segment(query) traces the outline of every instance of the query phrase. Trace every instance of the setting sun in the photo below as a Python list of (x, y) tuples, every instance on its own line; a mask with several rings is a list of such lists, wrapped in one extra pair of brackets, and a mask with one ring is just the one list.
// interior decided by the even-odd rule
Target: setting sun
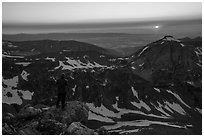
[(157, 29), (160, 27), (158, 25), (154, 27)]

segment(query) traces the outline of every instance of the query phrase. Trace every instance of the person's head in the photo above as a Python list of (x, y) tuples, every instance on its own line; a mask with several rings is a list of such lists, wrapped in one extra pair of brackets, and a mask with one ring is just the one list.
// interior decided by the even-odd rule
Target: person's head
[(65, 78), (65, 74), (63, 72), (61, 75), (61, 79), (64, 79)]

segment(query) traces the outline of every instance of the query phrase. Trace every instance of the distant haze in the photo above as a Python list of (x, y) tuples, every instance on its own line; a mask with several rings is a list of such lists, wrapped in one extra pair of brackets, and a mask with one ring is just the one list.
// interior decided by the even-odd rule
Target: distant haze
[(60, 2), (56, 3), (46, 3), (29, 2), (25, 3), (17, 2), (19, 3), (11, 2), (3, 2), (2, 11), (2, 29), (3, 33), (7, 34), (28, 33), (51, 33), (55, 32), (62, 33), (111, 33), (123, 33), (146, 34), (173, 35), (178, 37), (185, 36), (202, 36), (202, 3), (197, 2), (191, 3), (186, 2), (164, 3), (123, 3), (119, 2), (105, 3), (88, 3), (90, 2), (82, 3), (73, 3), (69, 2), (65, 3)]

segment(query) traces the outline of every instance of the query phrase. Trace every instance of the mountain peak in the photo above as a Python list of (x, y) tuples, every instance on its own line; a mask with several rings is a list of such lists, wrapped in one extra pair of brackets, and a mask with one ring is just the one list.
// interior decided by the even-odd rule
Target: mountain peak
[[(187, 46), (187, 44), (182, 42), (182, 41), (176, 39), (172, 36), (166, 36), (161, 39), (145, 46), (129, 58), (128, 62), (130, 62), (131, 69), (132, 67), (134, 72), (134, 73), (149, 81), (156, 83), (158, 79), (158, 83), (163, 80), (160, 79), (166, 77), (163, 81), (173, 80), (173, 77), (177, 77), (181, 79), (180, 81), (182, 81), (186, 78), (191, 77), (190, 73), (194, 73), (196, 68), (199, 70), (202, 65), (201, 64), (201, 58), (200, 58), (202, 53), (201, 48), (196, 48), (197, 44), (193, 46)], [(170, 72), (172, 76), (169, 76)], [(195, 73), (199, 73), (201, 72), (197, 72)], [(179, 76), (176, 75), (179, 74)], [(166, 76), (163, 75), (165, 74)], [(198, 78), (200, 77), (199, 75)]]
[(166, 35), (168, 36), (165, 36), (161, 39), (167, 41), (172, 41), (181, 42), (181, 41), (177, 39), (170, 35)]

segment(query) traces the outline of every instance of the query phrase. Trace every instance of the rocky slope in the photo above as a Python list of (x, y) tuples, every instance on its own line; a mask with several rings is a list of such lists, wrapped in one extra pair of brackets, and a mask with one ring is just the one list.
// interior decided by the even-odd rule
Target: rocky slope
[[(83, 121), (84, 126), (79, 123), (68, 122), (68, 124), (77, 127), (77, 131), (85, 128), (87, 132), (95, 130), (100, 134), (201, 134), (202, 103), (201, 76), (201, 60), (202, 52), (200, 46), (188, 42), (184, 43), (169, 36), (157, 41), (149, 44), (129, 57), (123, 58), (115, 57), (107, 54), (105, 50), (85, 44), (78, 48), (76, 42), (74, 46), (68, 42), (51, 41), (33, 42), (4, 42), (3, 49), (3, 77), (2, 81), (3, 91), (3, 117), (6, 117), (8, 112), (18, 116), (25, 105), (29, 103), (34, 107), (39, 104), (49, 106), (47, 111), (58, 115), (50, 116), (50, 121), (42, 121), (38, 126), (44, 125), (48, 123), (46, 128), (53, 124), (57, 125), (52, 132), (37, 129), (37, 131), (32, 134), (64, 134), (64, 129), (74, 129), (63, 125), (64, 120), (69, 122), (70, 118), (62, 118), (58, 111), (52, 107), (56, 101), (56, 87), (54, 83), (57, 76), (63, 72), (66, 74), (66, 77), (69, 81), (69, 91), (67, 100), (79, 100), (85, 104), (89, 111), (82, 115), (88, 120)], [(73, 114), (67, 111), (66, 116), (71, 115), (75, 117), (76, 113)], [(60, 132), (56, 131), (57, 128), (62, 129)], [(30, 124), (26, 124), (18, 127), (23, 127)], [(4, 127), (9, 127), (8, 122)], [(80, 130), (77, 134), (83, 134)], [(43, 49), (44, 43), (47, 48)], [(48, 49), (55, 47), (52, 51)]]
[(49, 107), (45, 105), (41, 105), (39, 104), (35, 106), (27, 105), (22, 108), (16, 116), (12, 115), (11, 113), (7, 113), (5, 117), (3, 117), (3, 124), (2, 131), (3, 135), (14, 135), (12, 134), (19, 135), (71, 135), (90, 135), (99, 134), (93, 130), (88, 128), (82, 124), (80, 123), (86, 122), (88, 118), (88, 112), (89, 110), (87, 106), (80, 102), (74, 101), (72, 102), (68, 102), (65, 110), (62, 111), (62, 110), (55, 107), (56, 106)]
[(134, 73), (155, 84), (168, 83), (172, 82), (187, 81), (201, 82), (201, 77), (202, 71), (201, 73), (202, 61), (202, 50), (200, 46), (199, 42), (201, 43), (202, 42), (198, 40), (196, 44), (194, 40), (190, 41), (183, 42), (174, 38), (171, 36), (165, 36), (165, 37), (159, 40), (149, 44), (137, 52), (135, 53), (128, 59), (129, 65)]
[(4, 41), (3, 44), (2, 56), (3, 82), (3, 103), (10, 104), (16, 104), (20, 105), (24, 103), (22, 100), (30, 100), (32, 99), (38, 101), (51, 94), (55, 92), (56, 88), (53, 88), (53, 84), (50, 80), (56, 77), (63, 72), (68, 73), (80, 70), (84, 72), (88, 72), (93, 73), (98, 70), (108, 69), (112, 69), (116, 67), (116, 64), (121, 61), (117, 58), (106, 53), (106, 50), (89, 44), (72, 41), (60, 41), (44, 40), (42, 41), (34, 41), (12, 42)]

